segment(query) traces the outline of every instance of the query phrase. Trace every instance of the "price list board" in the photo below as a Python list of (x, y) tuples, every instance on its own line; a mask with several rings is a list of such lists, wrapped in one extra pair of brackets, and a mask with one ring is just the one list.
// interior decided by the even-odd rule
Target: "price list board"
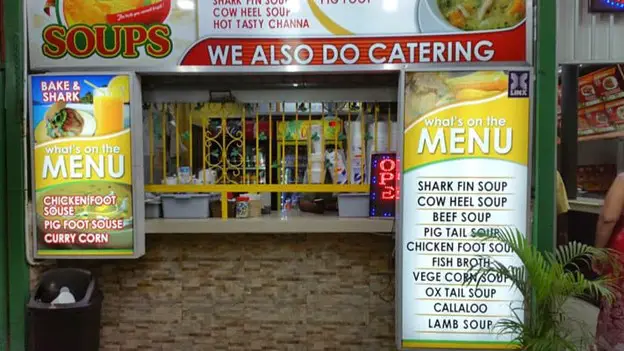
[[(530, 129), (530, 73), (526, 71), (475, 71), (469, 72), (412, 72), (405, 75), (404, 98), (401, 209), (399, 217), (400, 239), (397, 244), (400, 251), (400, 347), (406, 349), (515, 349), (510, 335), (501, 335), (494, 329), (502, 319), (514, 319), (514, 312), (523, 317), (522, 310), (513, 310), (522, 306), (522, 296), (505, 277), (494, 273), (479, 276), (471, 267), (489, 267), (495, 260), (507, 266), (518, 266), (522, 263), (505, 243), (475, 238), (474, 234), (480, 231), (495, 233), (506, 228), (526, 233), (528, 220), (528, 172)], [(431, 103), (432, 94), (438, 95), (438, 100)]]

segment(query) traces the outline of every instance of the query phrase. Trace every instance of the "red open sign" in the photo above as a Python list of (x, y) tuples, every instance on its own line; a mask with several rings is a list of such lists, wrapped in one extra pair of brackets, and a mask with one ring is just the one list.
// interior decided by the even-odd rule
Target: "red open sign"
[(396, 200), (399, 199), (399, 179), (400, 175), (398, 161), (395, 153), (376, 153), (371, 156), (370, 208), (370, 217), (395, 217), (395, 212)]
[(382, 200), (397, 200), (396, 183), (397, 172), (396, 169), (396, 159), (387, 158), (380, 161), (378, 167), (378, 183), (382, 189), (381, 194)]

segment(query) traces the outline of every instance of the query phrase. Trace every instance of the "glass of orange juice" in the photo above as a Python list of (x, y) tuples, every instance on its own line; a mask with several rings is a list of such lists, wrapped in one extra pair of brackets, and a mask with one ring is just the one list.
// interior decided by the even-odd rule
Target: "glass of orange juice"
[(105, 135), (115, 133), (123, 130), (124, 115), (123, 117), (124, 104), (121, 97), (111, 93), (108, 88), (99, 88), (94, 90), (93, 103), (94, 107), (94, 117), (96, 121), (96, 130), (95, 135)]

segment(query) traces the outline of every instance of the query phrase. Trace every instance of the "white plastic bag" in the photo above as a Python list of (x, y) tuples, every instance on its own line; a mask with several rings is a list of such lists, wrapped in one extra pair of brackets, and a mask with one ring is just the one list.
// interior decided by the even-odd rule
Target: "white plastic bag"
[(61, 287), (59, 295), (50, 303), (53, 304), (68, 304), (75, 303), (76, 301), (74, 295), (71, 293), (69, 288), (65, 287)]

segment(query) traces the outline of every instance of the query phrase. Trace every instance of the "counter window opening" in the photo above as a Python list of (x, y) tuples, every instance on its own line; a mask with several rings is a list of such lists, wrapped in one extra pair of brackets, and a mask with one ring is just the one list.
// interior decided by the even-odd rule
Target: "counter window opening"
[[(143, 123), (144, 175), (147, 206), (162, 204), (164, 218), (251, 217), (278, 212), (281, 216), (302, 212), (321, 214), (335, 214), (339, 201), (344, 203), (340, 216), (365, 217), (369, 216), (370, 161), (373, 154), (384, 152), (396, 152), (398, 146), (397, 103), (385, 103), (353, 101), (327, 102), (293, 102), (280, 101), (264, 103), (214, 102), (194, 103), (164, 102), (146, 102), (143, 106)], [(159, 217), (157, 213), (147, 209), (147, 217)], [(242, 198), (249, 206), (239, 206)], [(190, 212), (180, 213), (187, 205)], [(178, 209), (172, 215), (172, 206)]]
[[(560, 81), (557, 105), (559, 157), (559, 167), (566, 189), (572, 211), (598, 214), (603, 203), (603, 198), (616, 176), (624, 170), (622, 142), (624, 135), (624, 68), (623, 64), (587, 64), (583, 65), (563, 65), (560, 70)], [(593, 223), (588, 230), (593, 233)]]

